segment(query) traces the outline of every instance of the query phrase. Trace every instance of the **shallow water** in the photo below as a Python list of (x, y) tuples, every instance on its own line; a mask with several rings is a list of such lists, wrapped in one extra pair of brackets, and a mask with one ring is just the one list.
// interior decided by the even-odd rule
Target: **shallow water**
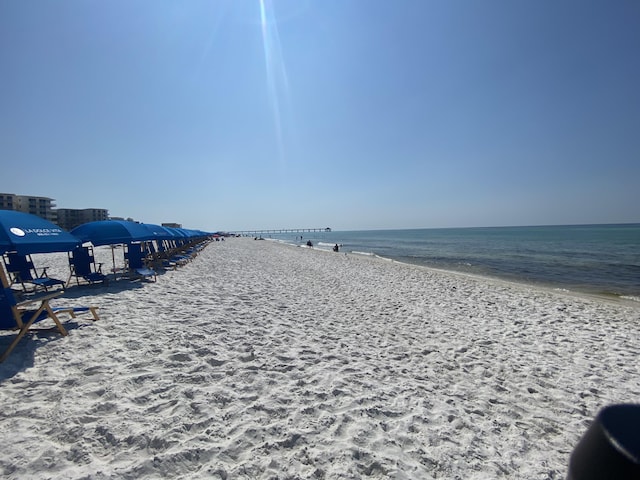
[[(521, 282), (543, 284), (572, 291), (621, 296), (640, 301), (640, 224), (594, 225), (435, 229), (356, 231), (309, 233), (301, 234), (304, 242), (311, 240), (316, 248), (331, 249), (337, 242), (342, 251), (376, 255), (410, 263), (499, 277)], [(301, 243), (300, 235), (289, 234), (270, 236), (292, 243)]]

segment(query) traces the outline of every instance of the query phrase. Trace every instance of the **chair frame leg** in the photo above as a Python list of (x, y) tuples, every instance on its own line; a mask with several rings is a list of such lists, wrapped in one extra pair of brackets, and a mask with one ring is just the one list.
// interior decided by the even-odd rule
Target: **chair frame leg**
[(24, 337), (41, 313), (45, 310), (55, 323), (62, 336), (67, 336), (68, 333), (56, 315), (47, 302), (47, 303), (40, 306), (27, 322), (22, 325), (19, 332), (9, 346), (0, 357), (0, 363), (4, 362), (23, 337)]

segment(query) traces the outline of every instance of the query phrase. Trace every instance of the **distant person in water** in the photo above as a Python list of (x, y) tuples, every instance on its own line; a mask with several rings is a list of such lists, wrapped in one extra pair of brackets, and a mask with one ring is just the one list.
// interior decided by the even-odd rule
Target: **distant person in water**
[(333, 248), (334, 253), (335, 252), (339, 252), (339, 248), (338, 244), (335, 244)]
[(309, 247), (313, 247), (313, 245), (311, 241), (312, 240), (308, 240), (306, 243), (307, 246)]

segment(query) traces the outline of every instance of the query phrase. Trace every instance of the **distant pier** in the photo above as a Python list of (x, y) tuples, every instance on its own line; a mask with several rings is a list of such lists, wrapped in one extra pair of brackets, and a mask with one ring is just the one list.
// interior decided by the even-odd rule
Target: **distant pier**
[(254, 236), (258, 236), (274, 234), (300, 233), (323, 232), (331, 232), (331, 227), (326, 227), (324, 228), (300, 228), (278, 229), (247, 230), (243, 231), (233, 231), (229, 233), (237, 235)]

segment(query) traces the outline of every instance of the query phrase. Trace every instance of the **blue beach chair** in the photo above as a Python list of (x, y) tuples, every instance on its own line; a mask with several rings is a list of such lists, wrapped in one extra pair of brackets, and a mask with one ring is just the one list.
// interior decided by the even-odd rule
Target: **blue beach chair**
[[(18, 330), (17, 335), (0, 356), (0, 363), (5, 360), (21, 340), (30, 330), (34, 324), (49, 318), (55, 323), (57, 329), (62, 336), (67, 336), (67, 331), (63, 326), (58, 316), (65, 313), (74, 319), (77, 313), (90, 312), (95, 320), (99, 319), (96, 307), (61, 307), (55, 308), (50, 305), (50, 300), (64, 294), (60, 291), (46, 294), (42, 296), (25, 301), (18, 302), (12, 289), (5, 287), (0, 289), (0, 330)], [(37, 308), (25, 308), (36, 304)]]
[[(61, 280), (49, 277), (47, 273), (47, 267), (44, 267), (41, 272), (37, 271), (30, 255), (20, 255), (14, 252), (8, 252), (3, 257), (5, 263), (6, 269), (11, 279), (11, 284), (20, 284), (24, 292), (34, 292), (40, 289), (47, 291), (51, 288), (59, 287), (64, 288), (65, 282)], [(26, 284), (34, 286), (30, 289)]]
[(157, 278), (157, 274), (156, 271), (146, 265), (145, 260), (146, 262), (147, 252), (144, 243), (131, 243), (126, 245), (126, 250), (124, 254), (127, 268), (130, 277), (135, 278), (150, 279), (153, 277), (154, 282)]
[(166, 250), (164, 244), (162, 240), (156, 240), (148, 243), (148, 258), (149, 266), (154, 269), (173, 269), (177, 268), (175, 264), (167, 260)]
[(81, 285), (81, 280), (89, 284), (103, 283), (107, 283), (107, 276), (102, 273), (102, 263), (96, 264), (92, 246), (80, 246), (69, 253), (70, 276), (66, 285), (68, 288), (74, 276), (77, 284)]

